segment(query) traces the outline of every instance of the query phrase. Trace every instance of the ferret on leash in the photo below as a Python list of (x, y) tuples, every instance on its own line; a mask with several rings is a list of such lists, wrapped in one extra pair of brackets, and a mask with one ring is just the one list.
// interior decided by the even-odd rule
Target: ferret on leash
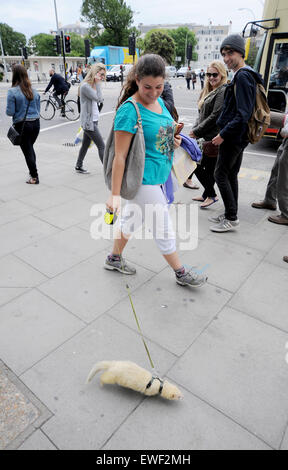
[(159, 394), (164, 398), (171, 400), (178, 400), (183, 398), (183, 396), (179, 389), (174, 385), (165, 380), (164, 381), (160, 378), (152, 375), (152, 373), (139, 366), (135, 363), (128, 361), (103, 361), (95, 364), (88, 375), (86, 383), (90, 382), (97, 372), (104, 371), (100, 378), (101, 385), (106, 384), (116, 384), (142, 393), (148, 396), (151, 396)]

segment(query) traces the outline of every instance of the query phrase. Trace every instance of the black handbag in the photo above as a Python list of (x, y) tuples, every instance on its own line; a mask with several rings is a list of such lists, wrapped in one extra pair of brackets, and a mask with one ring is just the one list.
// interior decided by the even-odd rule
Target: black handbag
[(29, 100), (26, 110), (22, 127), (20, 135), (19, 132), (15, 129), (14, 125), (11, 126), (8, 131), (7, 136), (13, 145), (21, 145), (22, 137), (24, 129), (24, 127), (28, 111), (30, 105), (30, 101)]

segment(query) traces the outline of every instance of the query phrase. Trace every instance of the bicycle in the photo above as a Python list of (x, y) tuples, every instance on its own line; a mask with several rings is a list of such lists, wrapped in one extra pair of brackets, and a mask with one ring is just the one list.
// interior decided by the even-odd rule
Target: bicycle
[(50, 120), (54, 117), (56, 110), (60, 110), (65, 116), (68, 120), (72, 121), (76, 121), (80, 116), (77, 102), (74, 100), (69, 100), (65, 101), (67, 93), (63, 95), (64, 106), (60, 106), (51, 92), (50, 91), (48, 99), (44, 99), (40, 101), (40, 117), (45, 120)]

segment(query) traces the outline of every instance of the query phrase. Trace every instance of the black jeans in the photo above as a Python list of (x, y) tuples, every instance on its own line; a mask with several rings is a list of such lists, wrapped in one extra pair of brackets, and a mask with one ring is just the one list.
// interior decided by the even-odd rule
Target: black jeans
[[(32, 121), (25, 121), (21, 144), (20, 146), (23, 153), (24, 154), (31, 178), (38, 178), (38, 175), (36, 163), (36, 155), (33, 146), (38, 136), (40, 129), (40, 123), (39, 119)], [(16, 130), (21, 133), (23, 122), (19, 122), (15, 124)]]
[(225, 218), (233, 221), (237, 220), (238, 204), (238, 174), (241, 166), (244, 150), (248, 143), (237, 144), (225, 141), (220, 145), (214, 176), (220, 191), (225, 208)]
[(214, 187), (215, 182), (214, 173), (217, 160), (217, 157), (208, 157), (204, 154), (201, 161), (201, 164), (197, 166), (194, 172), (200, 182), (204, 188), (204, 191), (202, 195), (203, 199), (216, 197), (216, 193)]
[(187, 85), (187, 89), (190, 90), (190, 83), (191, 79), (186, 79)]

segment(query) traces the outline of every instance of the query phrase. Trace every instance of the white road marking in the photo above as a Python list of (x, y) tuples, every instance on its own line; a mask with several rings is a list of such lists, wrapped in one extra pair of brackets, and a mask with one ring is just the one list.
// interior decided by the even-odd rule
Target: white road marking
[[(79, 122), (80, 119), (77, 119), (79, 120), (65, 122), (63, 123), (52, 126), (42, 129), (40, 129), (40, 132), (43, 132), (48, 131), (48, 130), (57, 128), (71, 124)], [(101, 117), (115, 112), (113, 111), (108, 111), (110, 112), (102, 113), (101, 112)]]

